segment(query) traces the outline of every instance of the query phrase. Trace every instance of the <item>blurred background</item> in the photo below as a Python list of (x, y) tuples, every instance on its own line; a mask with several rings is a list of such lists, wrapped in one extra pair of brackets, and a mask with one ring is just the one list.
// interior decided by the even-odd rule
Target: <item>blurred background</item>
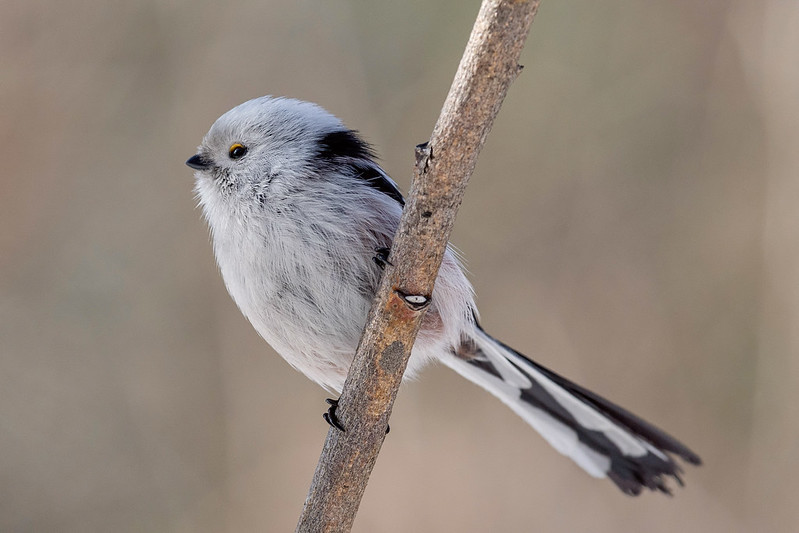
[[(471, 181), (452, 239), (466, 256), (486, 329), (517, 349), (660, 425), (694, 448), (706, 462), (685, 472), (687, 486), (671, 498), (648, 493), (636, 499), (623, 496), (610, 482), (594, 480), (557, 453), (502, 404), (444, 368), (433, 368), (401, 391), (387, 438), (356, 521), (356, 532), (621, 531), (799, 531), (799, 217), (799, 3), (787, 1), (543, 1), (521, 61), (527, 67), (511, 89)], [(0, 450), (0, 532), (233, 532), (293, 531), (328, 427), (321, 419), (326, 393), (287, 366), (253, 331), (226, 294), (192, 190), (192, 173), (184, 164), (216, 117), (242, 101), (268, 93), (317, 101), (373, 142), (387, 171), (408, 191), (415, 145), (429, 138), (480, 4), (476, 1), (127, 1), (30, 2), (3, 0), (0, 4)]]

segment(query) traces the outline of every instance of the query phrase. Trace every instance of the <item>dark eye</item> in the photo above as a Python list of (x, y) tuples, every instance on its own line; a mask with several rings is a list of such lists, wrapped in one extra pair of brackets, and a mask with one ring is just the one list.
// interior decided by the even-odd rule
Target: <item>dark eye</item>
[(234, 143), (236, 144), (231, 145), (229, 149), (229, 157), (234, 160), (239, 159), (244, 156), (248, 152), (247, 148), (243, 145), (239, 143)]

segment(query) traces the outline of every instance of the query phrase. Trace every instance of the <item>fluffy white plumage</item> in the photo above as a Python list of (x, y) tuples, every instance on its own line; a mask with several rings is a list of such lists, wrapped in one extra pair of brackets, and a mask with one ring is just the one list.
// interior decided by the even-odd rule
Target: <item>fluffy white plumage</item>
[[(186, 163), (196, 169), (196, 191), (211, 230), (215, 254), (229, 293), (260, 335), (294, 367), (327, 389), (341, 391), (382, 272), (375, 258), (378, 250), (389, 247), (401, 215), (403, 200), (395, 184), (377, 164), (368, 145), (327, 111), (313, 104), (285, 98), (262, 97), (246, 102), (222, 115), (209, 130), (195, 156)], [(609, 477), (627, 494), (638, 494), (642, 487), (668, 492), (663, 478), (678, 475), (679, 469), (667, 451), (698, 465), (699, 458), (676, 440), (619, 407), (549, 371), (487, 335), (475, 321), (477, 314), (471, 287), (452, 249), (447, 249), (430, 305), (409, 361), (406, 376), (413, 376), (431, 361), (440, 361), (495, 395), (535, 428), (549, 443), (595, 477)]]

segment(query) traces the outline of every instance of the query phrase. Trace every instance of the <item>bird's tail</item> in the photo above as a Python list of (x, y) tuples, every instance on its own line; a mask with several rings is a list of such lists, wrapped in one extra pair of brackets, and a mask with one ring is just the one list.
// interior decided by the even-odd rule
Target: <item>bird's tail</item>
[(478, 328), (473, 338), (465, 340), (453, 356), (442, 361), (455, 371), (495, 395), (539, 432), (556, 450), (572, 459), (589, 474), (597, 478), (608, 477), (627, 495), (638, 495), (643, 488), (671, 493), (664, 479), (672, 475), (681, 486), (680, 467), (669, 454), (674, 454), (691, 464), (698, 465), (702, 462), (697, 455), (674, 438), (628, 411), (547, 369), (493, 338)]

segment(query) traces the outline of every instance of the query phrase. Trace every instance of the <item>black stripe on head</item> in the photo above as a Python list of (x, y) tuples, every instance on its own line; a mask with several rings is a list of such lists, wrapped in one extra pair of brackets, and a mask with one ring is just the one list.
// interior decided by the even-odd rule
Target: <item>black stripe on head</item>
[(379, 168), (373, 160), (375, 155), (370, 145), (364, 141), (353, 130), (341, 130), (326, 134), (319, 141), (320, 150), (319, 157), (333, 164), (349, 166), (356, 177), (363, 180), (371, 187), (385, 194), (398, 202), (403, 207), (405, 203), (402, 194), (396, 186)]

